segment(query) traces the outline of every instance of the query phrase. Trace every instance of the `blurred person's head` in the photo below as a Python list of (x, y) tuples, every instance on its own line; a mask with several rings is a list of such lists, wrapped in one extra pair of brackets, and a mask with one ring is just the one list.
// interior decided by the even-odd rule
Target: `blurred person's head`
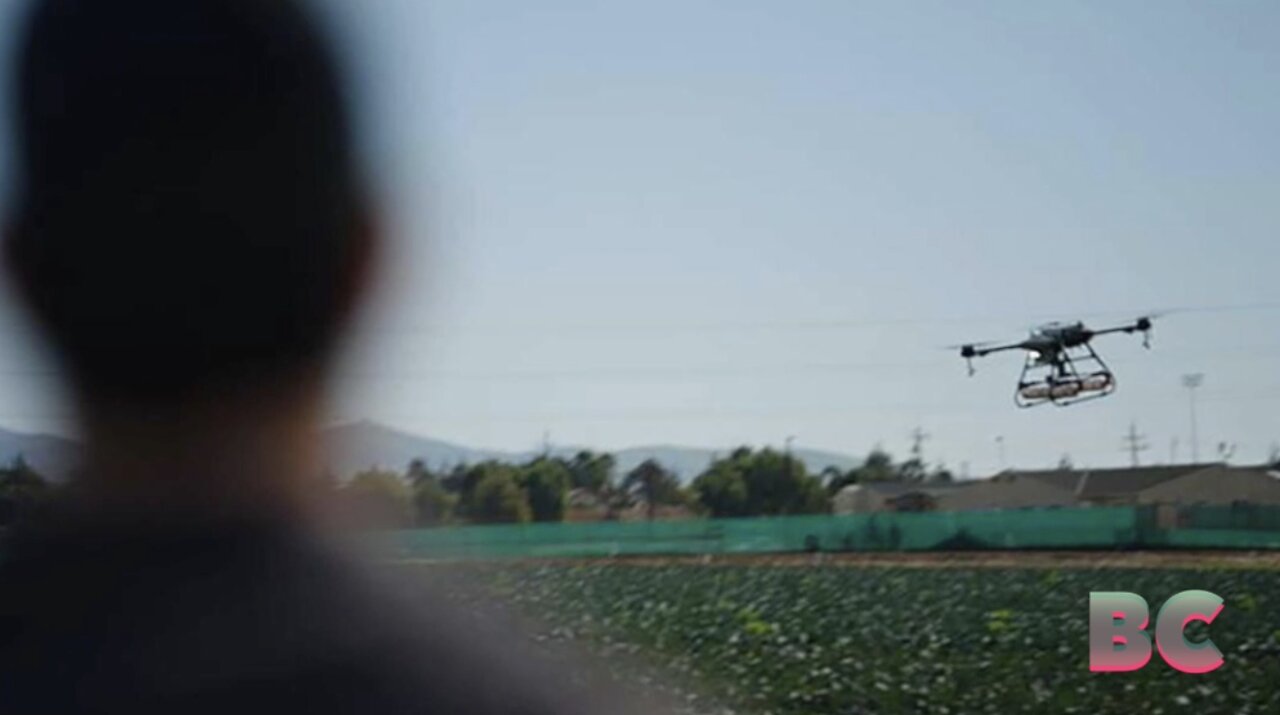
[[(296, 455), (315, 450), (300, 438), (319, 413), (323, 371), (341, 327), (361, 293), (373, 241), (361, 191), (349, 110), (335, 57), (317, 25), (298, 2), (271, 0), (36, 0), (28, 16), (14, 63), (13, 181), (6, 237), (9, 273), (70, 379), (97, 471), (140, 476), (96, 478), (159, 482), (177, 498), (192, 487), (240, 493), (269, 489), (312, 467)], [(210, 474), (198, 473), (201, 459), (210, 462)]]
[(9, 265), (24, 298), (64, 365), (77, 396), (92, 408), (124, 408), (166, 413), (246, 394), (284, 393), (313, 387), (362, 282), (369, 242), (354, 155), (351, 123), (335, 59), (317, 27), (297, 2), (275, 0), (38, 0), (29, 15), (15, 64), (15, 181), (7, 243)]

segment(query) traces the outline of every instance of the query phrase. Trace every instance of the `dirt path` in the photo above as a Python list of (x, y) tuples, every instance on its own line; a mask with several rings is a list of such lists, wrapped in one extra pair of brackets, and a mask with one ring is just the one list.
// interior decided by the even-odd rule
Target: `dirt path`
[(1052, 551), (984, 552), (959, 552), (893, 553), (850, 553), (686, 556), (635, 556), (610, 558), (544, 559), (521, 561), (528, 564), (583, 565), (614, 565), (634, 567), (677, 565), (789, 567), (821, 566), (852, 567), (980, 568), (1175, 568), (1280, 569), (1280, 552), (1206, 551)]

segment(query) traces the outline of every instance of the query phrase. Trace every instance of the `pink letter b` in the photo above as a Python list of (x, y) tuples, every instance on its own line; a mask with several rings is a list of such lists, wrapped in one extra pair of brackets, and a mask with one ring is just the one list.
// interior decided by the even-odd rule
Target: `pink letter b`
[(1152, 654), (1152, 641), (1145, 631), (1149, 618), (1149, 606), (1140, 595), (1124, 592), (1094, 592), (1090, 594), (1089, 615), (1089, 646), (1090, 670), (1094, 672), (1126, 672), (1140, 669), (1148, 663)]

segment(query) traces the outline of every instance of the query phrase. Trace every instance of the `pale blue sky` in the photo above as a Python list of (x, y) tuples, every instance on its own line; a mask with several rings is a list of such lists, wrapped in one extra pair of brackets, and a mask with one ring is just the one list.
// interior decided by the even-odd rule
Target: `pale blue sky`
[[(1220, 440), (1237, 442), (1243, 459), (1260, 459), (1279, 437), (1280, 289), (1274, 285), (1280, 227), (1280, 5), (1271, 2), (1053, 3), (575, 1), (507, 2), (363, 0), (338, 11), (360, 57), (373, 160), (394, 242), (384, 288), (342, 370), (334, 416), (367, 417), (445, 439), (489, 447), (528, 448), (542, 439), (610, 448), (658, 442), (700, 445), (779, 444), (789, 434), (801, 445), (861, 453), (877, 442), (901, 454), (915, 425), (933, 434), (926, 455), (979, 475), (997, 467), (996, 435), (1004, 435), (1010, 464), (1044, 467), (1068, 452), (1082, 465), (1124, 463), (1120, 437), (1132, 419), (1151, 438), (1147, 461), (1168, 461), (1173, 437), (1189, 458), (1187, 400), (1177, 377), (1192, 370), (1208, 373), (1200, 402), (1202, 457)], [(1251, 308), (1185, 312), (1160, 322), (1151, 353), (1124, 336), (1098, 343), (1121, 381), (1117, 395), (1089, 406), (1019, 411), (1010, 402), (1020, 358), (991, 357), (970, 380), (960, 360), (937, 347), (970, 339), (1018, 338), (1039, 318), (1128, 319), (1149, 308)], [(49, 380), (21, 374), (37, 358), (11, 343), (0, 356), (0, 424), (54, 430)]]

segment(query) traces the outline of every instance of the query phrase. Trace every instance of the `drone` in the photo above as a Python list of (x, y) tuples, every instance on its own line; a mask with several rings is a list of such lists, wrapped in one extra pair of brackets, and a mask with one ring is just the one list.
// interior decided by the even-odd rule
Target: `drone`
[(1142, 334), (1144, 347), (1149, 349), (1153, 316), (1139, 318), (1130, 324), (1096, 330), (1086, 327), (1083, 322), (1066, 323), (1052, 322), (1033, 329), (1028, 338), (1019, 342), (1004, 344), (990, 342), (959, 345), (960, 356), (966, 360), (969, 374), (974, 375), (973, 359), (1004, 351), (1022, 350), (1026, 353), (1023, 369), (1014, 394), (1015, 403), (1020, 407), (1027, 408), (1046, 403), (1064, 406), (1108, 396), (1116, 390), (1116, 380), (1113, 373), (1092, 346), (1091, 341), (1096, 337), (1109, 334)]

